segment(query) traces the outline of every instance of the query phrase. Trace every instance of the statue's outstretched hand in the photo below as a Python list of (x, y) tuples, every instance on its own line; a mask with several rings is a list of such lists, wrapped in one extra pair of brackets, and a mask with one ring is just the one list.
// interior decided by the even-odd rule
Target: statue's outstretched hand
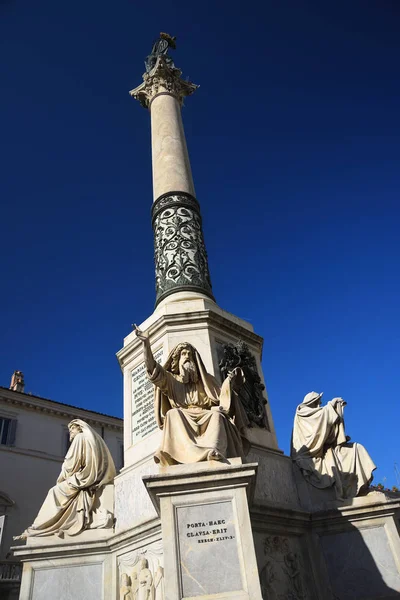
[(148, 334), (139, 329), (139, 327), (135, 324), (134, 323), (135, 332), (136, 336), (143, 342), (146, 342), (148, 339)]

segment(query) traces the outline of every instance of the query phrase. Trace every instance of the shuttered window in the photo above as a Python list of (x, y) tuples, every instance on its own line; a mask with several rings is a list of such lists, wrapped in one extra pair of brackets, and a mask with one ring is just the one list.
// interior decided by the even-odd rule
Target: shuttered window
[(0, 417), (0, 444), (2, 445), (13, 446), (15, 442), (15, 438), (16, 430), (17, 420), (8, 418)]

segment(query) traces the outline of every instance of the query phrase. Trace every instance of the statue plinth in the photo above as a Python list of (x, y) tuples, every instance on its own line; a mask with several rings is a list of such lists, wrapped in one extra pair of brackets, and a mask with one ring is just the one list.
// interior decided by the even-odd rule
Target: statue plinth
[(172, 466), (161, 469), (160, 474), (145, 477), (144, 482), (156, 508), (160, 513), (164, 550), (165, 578), (165, 599), (190, 598), (208, 598), (218, 594), (218, 599), (262, 600), (249, 513), (249, 507), (256, 477), (257, 464), (241, 464), (241, 459), (230, 459), (228, 464), (211, 461), (196, 464)]

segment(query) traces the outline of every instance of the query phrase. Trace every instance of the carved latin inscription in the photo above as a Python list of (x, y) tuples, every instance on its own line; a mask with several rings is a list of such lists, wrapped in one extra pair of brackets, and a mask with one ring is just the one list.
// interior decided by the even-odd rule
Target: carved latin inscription
[[(148, 379), (146, 375), (146, 368), (144, 362), (132, 370), (132, 445), (145, 438), (158, 428), (155, 418), (154, 411), (154, 386)], [(163, 347), (154, 353), (155, 360), (160, 363), (163, 357)]]
[[(243, 589), (239, 559), (236, 522), (231, 501), (176, 507), (176, 518), (178, 527), (180, 563), (181, 573), (182, 597), (189, 597), (237, 591)], [(215, 574), (211, 571), (215, 567)]]

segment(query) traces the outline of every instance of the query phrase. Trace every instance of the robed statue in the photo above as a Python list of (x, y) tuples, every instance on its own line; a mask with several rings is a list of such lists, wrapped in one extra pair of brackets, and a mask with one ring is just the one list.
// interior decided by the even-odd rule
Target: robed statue
[[(90, 527), (97, 494), (103, 486), (112, 482), (116, 474), (114, 463), (108, 448), (100, 435), (85, 422), (79, 419), (73, 419), (68, 426), (71, 444), (68, 450), (55, 486), (51, 488), (33, 524), (20, 536), (14, 539), (23, 539), (33, 536), (42, 536), (57, 535), (62, 538), (64, 533), (73, 536)], [(100, 526), (105, 527), (109, 526), (107, 518)], [(113, 517), (109, 512), (108, 516)]]
[(120, 600), (135, 600), (132, 591), (131, 580), (129, 576), (125, 573), (122, 573), (120, 579)]
[(161, 32), (159, 38), (154, 41), (153, 44), (151, 54), (146, 58), (145, 62), (146, 72), (149, 73), (154, 67), (157, 61), (158, 57), (162, 56), (165, 62), (169, 67), (174, 68), (174, 64), (172, 58), (168, 54), (169, 48), (176, 49), (176, 37), (163, 32)]
[(170, 353), (164, 366), (157, 363), (153, 357), (148, 336), (136, 327), (136, 334), (143, 343), (145, 363), (148, 377), (156, 387), (155, 398), (155, 414), (157, 423), (163, 433), (161, 445), (154, 457), (156, 462), (164, 466), (180, 463), (191, 463), (209, 460), (224, 460), (234, 457), (243, 457), (248, 451), (250, 442), (244, 437), (245, 427), (248, 421), (236, 390), (240, 389), (243, 382), (243, 374), (240, 368), (230, 372), (221, 386), (213, 376), (208, 373), (197, 350), (189, 343), (178, 344)]
[(355, 497), (367, 489), (373, 477), (372, 473), (376, 467), (365, 448), (359, 443), (350, 443), (350, 437), (345, 434), (343, 413), (346, 402), (341, 398), (335, 398), (329, 401), (325, 406), (321, 406), (322, 393), (310, 392), (305, 396), (303, 401), (297, 408), (294, 420), (291, 454), (292, 458), (297, 465), (308, 482), (315, 487), (322, 489), (335, 486), (336, 497), (340, 499)]

